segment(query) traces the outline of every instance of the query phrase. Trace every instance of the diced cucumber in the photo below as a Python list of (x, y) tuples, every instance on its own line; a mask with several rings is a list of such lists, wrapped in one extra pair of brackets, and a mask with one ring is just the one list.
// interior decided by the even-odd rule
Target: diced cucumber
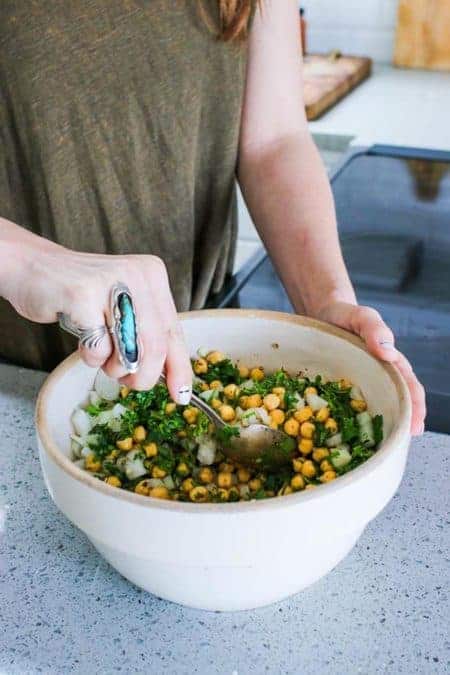
[(350, 451), (350, 446), (347, 444), (342, 444), (333, 449), (332, 453), (331, 462), (336, 469), (340, 469), (344, 467), (349, 464), (352, 458)]
[(359, 428), (359, 439), (361, 443), (367, 447), (373, 447), (375, 444), (375, 439), (373, 425), (371, 415), (366, 411), (359, 413), (356, 417)]
[(199, 395), (200, 398), (206, 402), (209, 403), (214, 399), (218, 397), (219, 393), (218, 389), (209, 389), (205, 391), (202, 391)]

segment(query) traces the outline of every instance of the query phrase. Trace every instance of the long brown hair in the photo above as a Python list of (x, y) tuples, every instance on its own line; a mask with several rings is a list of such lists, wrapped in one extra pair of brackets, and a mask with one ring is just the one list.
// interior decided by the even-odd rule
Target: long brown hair
[(219, 39), (226, 41), (233, 41), (245, 39), (247, 37), (249, 22), (254, 8), (261, 0), (218, 0), (219, 18), (219, 26), (214, 26), (204, 7), (203, 0), (200, 0), (200, 7), (203, 17), (211, 28), (217, 33)]

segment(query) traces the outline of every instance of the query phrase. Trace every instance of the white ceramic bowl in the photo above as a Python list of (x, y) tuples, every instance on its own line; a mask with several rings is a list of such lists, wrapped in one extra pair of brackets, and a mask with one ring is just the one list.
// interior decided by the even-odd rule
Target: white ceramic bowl
[(37, 405), (37, 427), (41, 463), (47, 487), (55, 503), (68, 518), (87, 535), (99, 552), (124, 576), (139, 586), (163, 598), (192, 607), (210, 610), (243, 610), (269, 604), (296, 593), (328, 573), (351, 549), (367, 525), (391, 499), (402, 478), (408, 451), (411, 404), (405, 383), (396, 370), (372, 358), (359, 339), (337, 328), (298, 316), (260, 311), (223, 310), (188, 313), (181, 316), (186, 337), (193, 356), (198, 347), (216, 348), (245, 363), (264, 365), (268, 371), (284, 366), (289, 371), (307, 370), (308, 374), (320, 373), (333, 378), (347, 377), (361, 386), (372, 412), (384, 414), (385, 440), (376, 455), (360, 467), (331, 483), (310, 491), (257, 502), (204, 505), (155, 500), (109, 486), (75, 466), (69, 458), (70, 417), (74, 408), (84, 400), (93, 383), (95, 371), (85, 366), (76, 354), (64, 361), (49, 377), (41, 390)]

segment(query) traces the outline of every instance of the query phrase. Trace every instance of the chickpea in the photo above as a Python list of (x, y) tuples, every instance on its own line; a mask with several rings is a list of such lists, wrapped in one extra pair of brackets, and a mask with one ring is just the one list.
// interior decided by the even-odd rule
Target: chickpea
[(278, 409), (271, 410), (269, 414), (273, 423), (278, 426), (278, 425), (282, 424), (285, 420), (285, 414), (281, 409), (277, 408)]
[(134, 489), (134, 492), (141, 495), (148, 496), (150, 491), (150, 489), (148, 485), (148, 480), (144, 479), (137, 484)]
[(250, 479), (251, 478), (251, 474), (249, 470), (245, 468), (239, 468), (237, 472), (237, 476), (239, 483), (247, 483)]
[(263, 368), (259, 367), (256, 367), (250, 370), (250, 378), (254, 380), (255, 381), (259, 381), (263, 380), (265, 375), (264, 372)]
[(213, 365), (215, 365), (219, 363), (224, 360), (225, 360), (225, 355), (219, 351), (213, 351), (209, 352), (206, 358), (208, 362), (212, 364)]
[(189, 493), (195, 486), (195, 484), (192, 478), (187, 478), (182, 482), (181, 486), (183, 491), (187, 493)]
[(133, 434), (133, 438), (136, 443), (139, 443), (145, 440), (147, 433), (147, 432), (144, 426), (138, 426), (134, 428)]
[(189, 498), (190, 496), (191, 501), (198, 503), (206, 502), (208, 499), (209, 493), (206, 487), (198, 486), (191, 489), (189, 493)]
[(297, 436), (299, 432), (300, 427), (299, 423), (296, 419), (292, 418), (291, 418), (286, 421), (284, 425), (284, 429), (285, 433), (291, 436)]
[(156, 444), (157, 443), (152, 442), (145, 445), (144, 446), (144, 450), (147, 457), (149, 458), (157, 456), (158, 452), (158, 448)]
[(248, 396), (246, 401), (245, 404), (245, 409), (261, 407), (262, 403), (262, 397), (258, 394), (254, 394), (249, 396)]
[(336, 478), (336, 472), (333, 470), (329, 470), (325, 472), (320, 476), (319, 480), (324, 483), (330, 482)]
[(273, 411), (278, 408), (279, 408), (281, 401), (280, 397), (277, 395), (272, 393), (266, 395), (263, 400), (263, 403), (265, 407), (268, 411)]
[(168, 414), (172, 414), (176, 409), (176, 403), (172, 402), (170, 402), (166, 404), (165, 409), (165, 413)]
[(305, 486), (305, 490), (309, 490), (313, 489), (317, 487), (317, 485), (310, 483)]
[(292, 487), (293, 486), (288, 485), (283, 489), (282, 494), (285, 496), (293, 493), (294, 491)]
[(176, 470), (176, 474), (183, 478), (188, 476), (190, 474), (190, 470), (188, 465), (184, 462), (181, 462), (177, 465)]
[(170, 494), (168, 489), (164, 486), (159, 486), (152, 488), (149, 492), (149, 496), (153, 498), (164, 499), (170, 499)]
[(223, 421), (227, 422), (232, 421), (235, 417), (235, 411), (232, 406), (228, 405), (222, 405), (219, 409), (219, 413)]
[(133, 440), (130, 436), (126, 438), (121, 440), (116, 441), (116, 445), (119, 450), (128, 451), (132, 449), (133, 445)]
[(290, 484), (294, 491), (295, 490), (300, 490), (304, 488), (305, 484), (305, 482), (303, 478), (300, 474), (298, 474), (292, 478)]
[(343, 378), (339, 381), (339, 385), (341, 389), (351, 389), (353, 385), (351, 381), (345, 378)]
[(262, 481), (258, 478), (254, 478), (248, 482), (249, 489), (254, 492), (258, 491), (262, 486)]
[(325, 459), (321, 462), (320, 467), (321, 471), (324, 473), (328, 471), (333, 471), (334, 469), (333, 464), (332, 466), (331, 462), (326, 459)]
[(225, 396), (229, 399), (236, 399), (239, 393), (239, 388), (235, 383), (234, 385), (233, 383), (228, 385), (224, 388), (224, 392)]
[(183, 411), (183, 416), (187, 423), (190, 424), (195, 424), (196, 421), (199, 413), (199, 409), (192, 407), (188, 408)]
[(151, 471), (152, 478), (161, 479), (167, 476), (167, 472), (163, 469), (157, 466), (153, 466), (152, 469), (152, 473)]
[(92, 453), (85, 458), (85, 469), (92, 472), (96, 472), (101, 471), (102, 465), (100, 461), (96, 459), (94, 454)]
[(232, 487), (233, 479), (233, 475), (229, 472), (219, 472), (217, 476), (217, 481), (218, 487), (227, 489)]
[(285, 399), (286, 389), (283, 387), (275, 387), (272, 389), (272, 393), (276, 395), (280, 398), (280, 403), (279, 407), (283, 409), (285, 408)]
[(235, 470), (235, 468), (233, 464), (225, 462), (221, 462), (219, 465), (219, 470), (220, 472), (231, 473)]
[(312, 439), (315, 431), (315, 425), (312, 423), (308, 421), (301, 423), (300, 432), (301, 436), (306, 439)]
[(223, 389), (223, 385), (221, 381), (219, 380), (214, 380), (212, 381), (211, 381), (209, 386), (211, 390), (215, 390), (216, 389), (221, 390)]
[(238, 368), (239, 375), (241, 379), (248, 379), (250, 373), (249, 368), (244, 365), (239, 365)]
[(350, 403), (351, 408), (355, 411), (359, 413), (364, 411), (367, 409), (367, 405), (366, 401), (362, 400), (351, 400)]
[(312, 478), (316, 476), (316, 468), (313, 462), (309, 460), (306, 460), (303, 465), (302, 468), (302, 475), (306, 477), (307, 478)]
[(203, 467), (199, 472), (198, 477), (199, 481), (204, 484), (212, 483), (214, 479), (214, 474), (212, 470), (208, 467)]
[(223, 488), (219, 488), (217, 494), (219, 498), (219, 501), (223, 502), (227, 502), (229, 498), (229, 490)]
[(333, 434), (337, 433), (338, 426), (336, 420), (333, 418), (329, 417), (325, 423), (325, 428)]
[(249, 396), (245, 395), (239, 398), (239, 404), (241, 408), (246, 409), (248, 397)]
[(314, 461), (320, 464), (323, 460), (329, 456), (329, 450), (326, 448), (317, 448), (313, 451), (312, 456), (314, 460)]
[(194, 373), (198, 375), (205, 374), (208, 372), (208, 364), (205, 358), (198, 358), (194, 363), (193, 367)]
[(122, 385), (120, 388), (120, 396), (122, 399), (126, 398), (129, 394), (130, 393), (130, 389), (125, 385)]
[(313, 443), (312, 439), (310, 439), (302, 438), (298, 444), (298, 448), (301, 454), (306, 455), (310, 454), (313, 450)]
[(116, 476), (112, 475), (106, 478), (105, 479), (105, 483), (114, 487), (120, 488), (122, 484), (120, 479)]
[(325, 423), (328, 419), (330, 415), (330, 411), (328, 407), (324, 407), (317, 411), (317, 412), (315, 416), (317, 421), (323, 423)]
[(223, 404), (221, 400), (217, 398), (213, 398), (210, 402), (211, 407), (215, 410), (219, 410), (222, 406)]
[(304, 392), (305, 396), (311, 394), (317, 395), (318, 393), (318, 391), (316, 387), (310, 386), (306, 388)]
[(313, 417), (313, 412), (312, 410), (309, 406), (305, 406), (299, 410), (294, 413), (294, 416), (296, 420), (300, 423), (302, 423), (309, 420)]
[(302, 458), (294, 458), (292, 461), (293, 470), (297, 473), (300, 473), (302, 469), (303, 464), (305, 460)]

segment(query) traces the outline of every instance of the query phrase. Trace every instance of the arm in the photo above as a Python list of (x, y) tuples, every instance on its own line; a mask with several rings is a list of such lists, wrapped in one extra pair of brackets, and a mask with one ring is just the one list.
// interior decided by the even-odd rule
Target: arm
[(189, 403), (192, 375), (191, 365), (171, 294), (166, 270), (161, 260), (151, 255), (114, 256), (89, 254), (72, 251), (34, 234), (0, 217), (0, 295), (10, 302), (19, 314), (30, 320), (41, 323), (56, 322), (58, 312), (67, 313), (78, 326), (89, 328), (112, 323), (109, 305), (111, 287), (119, 280), (131, 289), (136, 307), (137, 319), (143, 350), (143, 358), (137, 374), (128, 377), (114, 350), (108, 333), (96, 348), (80, 348), (81, 357), (92, 367), (102, 367), (106, 373), (137, 389), (147, 389), (154, 385), (164, 366), (167, 372), (167, 381), (172, 398), (181, 404)]
[(392, 332), (374, 309), (358, 306), (340, 250), (333, 199), (324, 167), (309, 133), (303, 103), (300, 66), (301, 52), (298, 23), (298, 3), (294, 0), (265, 0), (262, 11), (257, 11), (250, 38), (246, 93), (242, 120), (238, 177), (246, 201), (254, 221), (296, 311), (336, 324), (360, 335), (377, 357), (397, 364), (408, 382), (414, 405), (413, 432), (422, 431), (425, 410), (423, 389), (415, 377), (407, 360), (395, 348)]

